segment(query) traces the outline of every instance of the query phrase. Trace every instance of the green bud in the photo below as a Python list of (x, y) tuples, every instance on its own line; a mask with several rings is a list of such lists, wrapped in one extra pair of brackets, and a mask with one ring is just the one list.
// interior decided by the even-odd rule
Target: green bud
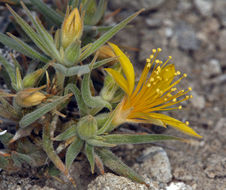
[(66, 49), (64, 53), (64, 65), (69, 66), (75, 65), (77, 60), (79, 59), (81, 51), (80, 52), (81, 42), (80, 40), (76, 40), (70, 44)]
[(38, 82), (40, 79), (40, 78), (44, 72), (44, 69), (39, 69), (34, 72), (26, 75), (23, 80), (23, 87), (26, 88), (34, 87)]
[(89, 115), (84, 117), (78, 122), (77, 131), (77, 132), (80, 138), (84, 140), (87, 140), (96, 136), (97, 130), (97, 122), (93, 116)]

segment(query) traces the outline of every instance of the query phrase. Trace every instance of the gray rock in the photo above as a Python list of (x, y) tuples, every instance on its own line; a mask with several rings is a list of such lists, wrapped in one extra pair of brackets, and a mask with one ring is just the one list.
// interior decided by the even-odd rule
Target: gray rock
[(221, 49), (221, 51), (226, 51), (226, 42), (225, 44), (226, 38), (226, 30), (222, 30), (220, 33), (219, 41), (218, 42)]
[(214, 129), (218, 134), (224, 136), (225, 138), (226, 134), (226, 118), (224, 117), (225, 118), (220, 118), (216, 125)]
[(204, 97), (200, 95), (199, 95), (194, 91), (191, 92), (191, 93), (193, 97), (194, 98), (190, 99), (191, 102), (194, 107), (199, 109), (203, 109), (205, 106), (205, 102), (206, 102)]
[(184, 22), (181, 22), (177, 24), (175, 28), (175, 31), (177, 38), (179, 48), (183, 49), (184, 50), (197, 50), (199, 48), (199, 44), (198, 40), (196, 36), (196, 34), (192, 26)]
[(194, 3), (196, 7), (203, 16), (211, 16), (213, 12), (213, 1), (211, 0), (195, 0)]
[(217, 15), (220, 20), (222, 25), (225, 26), (226, 26), (226, 10), (225, 12), (226, 8), (226, 1), (224, 0), (216, 0), (214, 4), (214, 14)]
[(211, 178), (213, 179), (217, 177), (219, 178), (223, 177), (222, 178), (226, 176), (226, 169), (225, 171), (226, 165), (226, 159), (225, 155), (213, 154), (208, 157), (206, 165), (206, 169), (203, 171), (206, 173), (207, 177)]
[(180, 182), (171, 182), (169, 186), (165, 188), (167, 189), (165, 190), (192, 190), (192, 187), (191, 186), (184, 184), (186, 183)]
[(204, 76), (208, 78), (209, 77), (221, 74), (222, 72), (221, 67), (219, 62), (220, 61), (216, 59), (212, 59), (208, 62), (207, 63), (207, 64), (202, 65), (202, 71)]
[(171, 167), (168, 157), (166, 153), (163, 148), (159, 147), (152, 147), (145, 149), (142, 156), (138, 159), (141, 161), (143, 161), (143, 163), (134, 165), (134, 169), (142, 176), (148, 176), (148, 178), (150, 178), (159, 182), (167, 183), (171, 181), (172, 180)]
[(115, 1), (110, 1), (109, 3), (111, 8), (114, 9), (120, 8), (122, 7), (126, 7), (127, 9), (138, 10), (144, 8), (146, 9), (144, 10), (151, 10), (159, 8), (165, 1), (166, 0), (142, 0), (138, 1), (124, 0), (113, 0)]
[(99, 176), (88, 185), (88, 189), (86, 190), (148, 190), (148, 189), (145, 185), (132, 182), (132, 181), (124, 177), (118, 176), (115, 175), (110, 173), (106, 173), (106, 174)]

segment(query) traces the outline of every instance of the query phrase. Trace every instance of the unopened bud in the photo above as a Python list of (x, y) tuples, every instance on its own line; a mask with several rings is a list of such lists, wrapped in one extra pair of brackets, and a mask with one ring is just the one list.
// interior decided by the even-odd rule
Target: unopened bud
[(44, 69), (40, 69), (36, 70), (36, 71), (25, 76), (25, 78), (23, 80), (23, 87), (26, 88), (34, 87), (40, 79), (40, 78), (44, 72)]
[(80, 16), (79, 12), (77, 8), (76, 8), (68, 15), (66, 15), (62, 26), (62, 34), (61, 32), (62, 45), (64, 49), (70, 45), (73, 42), (77, 39), (80, 39), (82, 35), (83, 29), (83, 22)]
[(97, 130), (97, 122), (95, 118), (90, 115), (83, 117), (79, 122), (78, 124), (77, 131), (78, 134), (81, 139), (85, 140), (89, 139), (93, 137), (95, 137)]
[(35, 106), (41, 103), (42, 103), (43, 100), (47, 98), (46, 97), (43, 93), (39, 92), (40, 88), (29, 88), (27, 89), (26, 89), (19, 91), (16, 95), (15, 99), (17, 104), (22, 107), (30, 107)]

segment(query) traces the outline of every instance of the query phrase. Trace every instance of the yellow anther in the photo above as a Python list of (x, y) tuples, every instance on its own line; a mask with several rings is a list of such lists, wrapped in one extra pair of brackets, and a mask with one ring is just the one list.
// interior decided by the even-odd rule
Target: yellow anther
[(148, 63), (151, 61), (148, 57), (146, 60), (147, 64)]
[(169, 94), (167, 94), (167, 97), (171, 97), (172, 96), (169, 92)]
[(172, 93), (173, 92), (177, 90), (177, 88), (171, 88)]
[(193, 98), (192, 94), (191, 96), (190, 94), (190, 98)]
[(182, 73), (179, 71), (176, 72), (178, 76), (179, 75)]
[(160, 91), (159, 87), (158, 89), (157, 87), (156, 92), (159, 93)]
[(154, 57), (154, 55), (152, 53), (150, 56), (150, 59), (153, 59)]
[(148, 89), (151, 85), (150, 83), (147, 83), (147, 84)]
[(171, 101), (176, 102), (178, 100), (175, 98)]
[(155, 77), (159, 80), (161, 80), (163, 79), (159, 76)]
[(154, 80), (154, 78), (152, 76), (150, 79), (150, 82), (153, 82)]
[(165, 69), (166, 72), (170, 71), (168, 70), (170, 69)]
[(170, 59), (172, 59), (172, 56), (167, 57)]
[(154, 62), (158, 64), (160, 61), (158, 59)]
[(164, 61), (160, 61), (159, 64), (162, 64), (163, 62)]
[(152, 49), (152, 52), (155, 53), (156, 53), (156, 49)]
[(164, 101), (167, 101), (169, 99), (165, 98), (164, 97)]
[(189, 99), (189, 96), (184, 97), (187, 99)]
[(157, 51), (160, 52), (163, 50), (160, 48), (158, 48)]
[(192, 87), (189, 87), (188, 90), (191, 91), (192, 91)]
[(189, 121), (186, 121), (185, 124), (188, 125), (189, 125)]
[(151, 63), (148, 63), (147, 66), (147, 68), (150, 68), (151, 67)]
[(185, 73), (182, 75), (185, 77), (187, 77), (187, 74)]
[(179, 110), (183, 108), (182, 107), (181, 105), (179, 106), (178, 107)]
[(160, 73), (161, 68), (159, 65), (157, 68), (157, 69)]

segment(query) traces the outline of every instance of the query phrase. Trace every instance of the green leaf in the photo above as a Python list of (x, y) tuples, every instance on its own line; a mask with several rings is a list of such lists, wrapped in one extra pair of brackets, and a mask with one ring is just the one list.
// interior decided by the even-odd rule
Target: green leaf
[(19, 68), (18, 66), (16, 69), (16, 87), (17, 89), (16, 90), (18, 91), (23, 89), (23, 83), (21, 75)]
[[(89, 73), (91, 71), (90, 68), (90, 64), (80, 66), (76, 66), (70, 67), (68, 68), (62, 65), (63, 64), (53, 63), (53, 67), (60, 72), (62, 72), (65, 76), (70, 77), (68, 76), (73, 76), (77, 75), (80, 76), (84, 74)], [(101, 61), (95, 62), (93, 66), (93, 69), (95, 69), (108, 63), (116, 59), (117, 58), (107, 58), (109, 59), (105, 59)]]
[(19, 167), (23, 166), (21, 165), (24, 164), (29, 164), (29, 165), (34, 167), (36, 164), (36, 162), (31, 156), (17, 152), (13, 151), (11, 155), (12, 160), (13, 160), (15, 165)]
[(103, 35), (91, 45), (91, 47), (83, 57), (81, 61), (82, 61), (88, 57), (92, 54), (98, 49), (105, 43), (110, 39), (118, 32), (123, 28), (138, 15), (143, 11), (143, 9), (139, 11), (130, 16), (115, 26)]
[(58, 26), (61, 26), (62, 23), (64, 18), (54, 10), (48, 7), (46, 4), (39, 0), (30, 0), (32, 4), (36, 6), (38, 11), (43, 14), (43, 15), (46, 19), (50, 21), (54, 24)]
[(90, 164), (92, 175), (94, 172), (95, 164), (95, 160), (94, 147), (89, 145), (89, 144), (86, 143), (85, 148), (85, 153), (88, 160)]
[(78, 59), (79, 59), (80, 55), (81, 41), (77, 40), (76, 40), (70, 44), (66, 49), (64, 53), (64, 64), (67, 66), (71, 66), (76, 64)]
[(80, 153), (84, 143), (81, 139), (77, 138), (76, 138), (74, 142), (72, 143), (71, 144), (68, 148), (66, 154), (66, 168), (69, 169), (75, 159), (79, 153)]
[[(10, 38), (6, 36), (4, 37), (3, 35), (5, 34), (0, 34), (0, 41), (5, 45), (13, 49), (14, 49), (19, 52), (33, 59), (37, 59), (45, 63), (49, 62), (50, 60), (45, 56), (41, 54), (37, 51), (21, 40), (12, 34), (8, 33), (8, 34), (11, 38)], [(4, 39), (5, 37), (5, 41), (3, 41)], [(11, 39), (12, 37), (14, 39)]]
[(12, 85), (16, 85), (16, 79), (15, 70), (14, 66), (9, 63), (4, 57), (0, 55), (0, 63), (2, 63), (2, 64), (6, 70), (9, 76), (11, 81), (11, 85), (14, 86)]
[[(6, 133), (0, 135), (0, 141), (7, 149), (8, 144), (10, 140), (13, 136), (11, 133), (6, 132)], [(3, 132), (1, 128), (0, 131), (1, 132)]]
[(108, 150), (104, 148), (98, 148), (97, 147), (96, 152), (100, 157), (106, 167), (107, 167), (116, 173), (120, 175), (128, 178), (134, 181), (142, 184), (146, 184), (143, 178), (140, 176), (134, 171), (125, 164), (115, 155), (109, 150)]
[(10, 6), (6, 5), (9, 10), (14, 17), (16, 21), (21, 27), (24, 31), (37, 46), (40, 49), (46, 54), (48, 55), (52, 55), (51, 54), (49, 50), (46, 46), (45, 42), (42, 41), (42, 40), (39, 36), (32, 28), (32, 27), (28, 26), (30, 25), (28, 24), (13, 10)]
[(50, 103), (48, 103), (43, 106), (38, 108), (34, 111), (30, 113), (25, 115), (20, 121), (19, 123), (20, 127), (24, 128), (25, 127), (31, 124), (41, 117), (42, 116), (54, 109), (59, 105), (65, 102), (70, 96), (71, 95), (65, 95), (67, 96), (60, 97), (56, 99)]
[(46, 153), (48, 157), (61, 172), (71, 181), (74, 186), (76, 186), (76, 185), (73, 179), (70, 175), (68, 170), (60, 158), (55, 151), (53, 146), (53, 142), (51, 138), (51, 129), (50, 118), (47, 118), (43, 123), (43, 131), (42, 142), (43, 148)]
[(83, 99), (80, 91), (75, 84), (70, 83), (70, 84), (67, 85), (65, 89), (65, 95), (69, 93), (70, 90), (74, 95), (79, 109), (79, 111), (81, 116), (82, 116), (88, 113), (88, 108), (85, 103)]
[(90, 74), (85, 74), (82, 81), (81, 91), (83, 99), (86, 105), (92, 108), (96, 108), (100, 107), (104, 108), (105, 107), (109, 109), (110, 110), (112, 109), (111, 104), (108, 102), (104, 100), (99, 96), (92, 97), (94, 96), (91, 95), (90, 88)]
[(89, 139), (88, 138), (87, 143), (95, 147), (111, 147), (109, 148), (114, 147), (117, 145), (113, 144), (112, 144), (102, 141), (102, 138), (98, 137), (94, 138), (96, 139)]
[(52, 140), (57, 141), (63, 141), (68, 139), (76, 135), (76, 129), (77, 127), (75, 123), (74, 125), (73, 125), (57, 136)]
[(22, 1), (21, 4), (22, 6), (26, 12), (27, 15), (31, 21), (39, 35), (39, 37), (44, 45), (50, 50), (50, 55), (54, 58), (59, 61), (61, 60), (60, 57), (58, 50), (56, 48), (55, 43), (52, 36), (49, 34), (41, 23), (41, 22), (38, 18), (34, 19), (31, 13)]
[(103, 142), (117, 144), (115, 145), (130, 144), (141, 144), (154, 142), (159, 141), (173, 140), (186, 141), (185, 139), (177, 137), (165, 135), (147, 134), (142, 135), (132, 134), (111, 134), (113, 135), (108, 135), (100, 136), (103, 138)]
[(113, 128), (111, 126), (111, 124), (113, 119), (115, 115), (117, 107), (116, 109), (115, 107), (115, 109), (110, 115), (102, 127), (97, 131), (97, 135), (103, 134), (104, 133), (108, 131), (109, 133), (109, 129)]
[(69, 1), (68, 5), (72, 7), (73, 8), (75, 8), (79, 6), (79, 0), (69, 0)]

